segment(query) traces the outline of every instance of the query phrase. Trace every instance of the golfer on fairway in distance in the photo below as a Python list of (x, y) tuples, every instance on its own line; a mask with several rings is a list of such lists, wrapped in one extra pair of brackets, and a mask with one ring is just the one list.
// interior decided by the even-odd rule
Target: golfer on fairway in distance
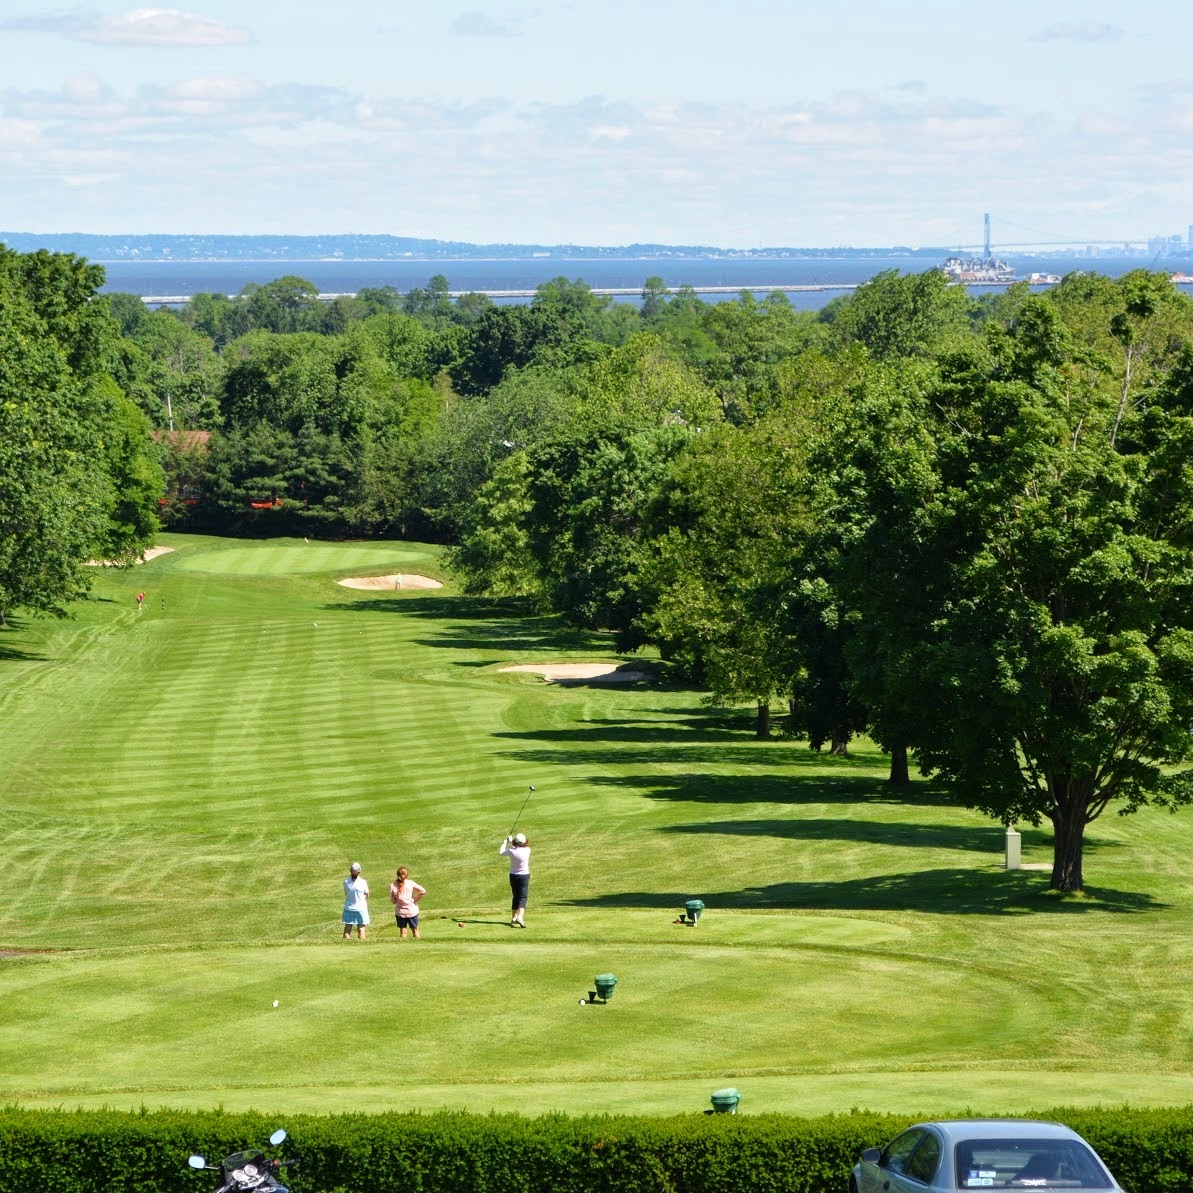
[(391, 902), (395, 907), (395, 916), (401, 939), (405, 939), (409, 927), (415, 939), (420, 939), (418, 903), (426, 892), (425, 888), (410, 878), (408, 868), (403, 866), (398, 868), (394, 882), (390, 884), (389, 890)]
[(370, 923), (367, 902), (370, 893), (367, 881), (361, 875), (361, 867), (359, 862), (352, 862), (349, 875), (343, 882), (345, 899), (342, 917), (344, 940), (350, 939), (352, 927), (356, 926), (359, 939), (363, 941), (365, 937), (365, 929)]
[(525, 928), (524, 919), (530, 880), (530, 849), (526, 836), (520, 832), (513, 836), (505, 838), (499, 852), (499, 856), (508, 856), (510, 860), (509, 882), (511, 887), (512, 900), (511, 927)]

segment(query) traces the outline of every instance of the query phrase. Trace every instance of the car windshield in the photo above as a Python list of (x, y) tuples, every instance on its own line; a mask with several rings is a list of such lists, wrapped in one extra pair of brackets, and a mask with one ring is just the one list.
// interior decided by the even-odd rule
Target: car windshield
[(956, 1144), (957, 1187), (962, 1189), (975, 1188), (1005, 1188), (1022, 1189), (1045, 1188), (1105, 1189), (1113, 1187), (1112, 1179), (1088, 1147), (1076, 1139), (1043, 1139), (998, 1138), (963, 1141)]

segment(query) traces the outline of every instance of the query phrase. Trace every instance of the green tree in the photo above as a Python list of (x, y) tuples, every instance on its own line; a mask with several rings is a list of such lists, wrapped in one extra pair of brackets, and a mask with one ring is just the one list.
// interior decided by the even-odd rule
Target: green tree
[(640, 541), (648, 505), (664, 478), (669, 463), (695, 431), (675, 424), (647, 429), (615, 429), (586, 433), (581, 430), (530, 452), (529, 508), (524, 521), (529, 552), (536, 562), (537, 583), (550, 607), (573, 625), (616, 631), (622, 649), (633, 649), (641, 645), (642, 586), (639, 574)]
[(671, 298), (671, 294), (663, 279), (655, 274), (645, 280), (641, 293), (642, 304), (640, 310), (642, 321), (649, 324), (662, 317)]
[(312, 330), (319, 326), (321, 315), (317, 287), (309, 281), (295, 275), (287, 275), (262, 285), (251, 283), (242, 288), (240, 299), (247, 312), (251, 328), (282, 334)]
[(139, 295), (122, 292), (109, 292), (104, 296), (111, 314), (123, 336), (133, 336), (145, 325), (149, 316), (145, 304)]
[(194, 330), (208, 337), (219, 349), (251, 330), (251, 320), (247, 302), (243, 299), (232, 299), (222, 294), (202, 292), (195, 294), (180, 315), (181, 319)]
[(1121, 393), (1095, 381), (1087, 353), (1076, 346), (1054, 303), (1033, 298), (1006, 333), (993, 332), (988, 348), (951, 355), (922, 393), (872, 392), (857, 410), (851, 450), (833, 465), (834, 504), (820, 510), (841, 529), (836, 581), (843, 601), (860, 623), (880, 627), (873, 639), (901, 680), (902, 700), (913, 709), (918, 758), (963, 801), (1002, 821), (1050, 819), (1054, 830), (1053, 888), (1082, 890), (1084, 828), (1113, 803), (1126, 813), (1152, 801), (1175, 806), (1193, 798), (1193, 771), (1177, 768), (1189, 757), (1193, 712), (1193, 511), (1187, 461), (1193, 457), (1193, 357), (1188, 353), (1146, 400), (1121, 408)]
[(72, 256), (42, 252), (24, 255), (0, 249), (0, 611), (18, 606), (63, 615), (69, 603), (89, 590), (88, 560), (96, 556), (131, 561), (151, 542), (161, 478), (153, 463), (147, 423), (109, 375), (118, 331), (103, 302), (94, 301), (104, 271)]
[(878, 359), (934, 356), (951, 346), (972, 337), (974, 307), (963, 287), (952, 284), (945, 274), (937, 270), (902, 276), (895, 269), (881, 272), (859, 287), (848, 300), (821, 315), (832, 320), (832, 331), (838, 343), (844, 346), (860, 342)]
[(403, 311), (425, 323), (433, 325), (439, 322), (451, 322), (453, 314), (448, 279), (440, 273), (430, 277), (427, 287), (411, 289), (404, 298)]
[(447, 554), (448, 566), (464, 579), (463, 588), (468, 595), (503, 596), (533, 596), (539, 594), (536, 563), (531, 553), (526, 521), (533, 508), (528, 485), (529, 465), (525, 452), (517, 451), (497, 463), (490, 478), (482, 484), (467, 512), (467, 522), (461, 529), (460, 543)]
[(649, 508), (639, 566), (644, 607), (640, 619), (647, 636), (691, 678), (709, 687), (711, 704), (751, 702), (757, 707), (756, 735), (769, 737), (772, 701), (791, 690), (792, 675), (788, 651), (778, 639), (782, 629), (776, 597), (786, 578), (793, 524), (801, 518), (802, 450), (796, 450), (789, 427), (778, 424), (747, 429), (723, 426), (693, 437), (672, 463)]
[(222, 369), (212, 341), (206, 336), (193, 330), (166, 311), (157, 311), (147, 315), (129, 339), (147, 358), (147, 363), (139, 372), (156, 399), (151, 410), (146, 411), (155, 426), (170, 429), (211, 429), (218, 426), (221, 418), (219, 396)]

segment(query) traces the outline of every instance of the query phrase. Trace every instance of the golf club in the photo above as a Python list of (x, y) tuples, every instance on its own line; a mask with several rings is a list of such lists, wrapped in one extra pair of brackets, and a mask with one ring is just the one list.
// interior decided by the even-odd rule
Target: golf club
[(535, 790), (534, 786), (530, 785), (527, 795), (508, 834), (509, 838), (513, 836), (518, 822), (529, 800), (530, 796)]

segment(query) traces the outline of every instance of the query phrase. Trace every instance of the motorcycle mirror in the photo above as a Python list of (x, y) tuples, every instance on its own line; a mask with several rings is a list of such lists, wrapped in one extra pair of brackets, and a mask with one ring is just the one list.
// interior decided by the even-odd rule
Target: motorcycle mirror
[(287, 1139), (287, 1132), (283, 1129), (278, 1129), (269, 1137), (269, 1141), (272, 1146), (278, 1146)]
[(206, 1169), (206, 1161), (204, 1157), (197, 1154), (193, 1154), (188, 1159), (188, 1165), (195, 1169)]

